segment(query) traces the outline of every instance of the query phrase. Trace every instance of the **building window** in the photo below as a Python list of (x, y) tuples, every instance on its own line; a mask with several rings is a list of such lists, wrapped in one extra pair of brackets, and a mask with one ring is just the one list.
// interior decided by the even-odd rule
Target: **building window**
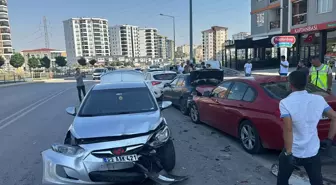
[(255, 16), (257, 16), (257, 26), (260, 27), (264, 25), (264, 13), (259, 13)]
[(333, 0), (317, 0), (317, 11), (320, 15), (320, 13), (324, 13), (331, 12), (332, 10), (333, 4)]

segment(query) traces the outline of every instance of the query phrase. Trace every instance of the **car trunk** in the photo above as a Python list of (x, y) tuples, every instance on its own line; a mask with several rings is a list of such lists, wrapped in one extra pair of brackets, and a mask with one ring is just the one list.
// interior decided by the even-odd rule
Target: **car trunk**
[(212, 89), (216, 87), (221, 81), (222, 83), (223, 77), (224, 75), (222, 70), (216, 70), (212, 69), (212, 70), (207, 69), (205, 70), (200, 70), (192, 71), (190, 74), (190, 82), (194, 90), (199, 93), (202, 94), (206, 91), (212, 91)]
[[(326, 139), (328, 136), (330, 125), (330, 121), (331, 121), (328, 117), (324, 116), (323, 117), (320, 121), (318, 125), (319, 135), (320, 139)], [(329, 95), (324, 97), (327, 102), (332, 109), (335, 110), (336, 110), (336, 97), (332, 95)], [(336, 143), (336, 136), (334, 139), (334, 143)]]

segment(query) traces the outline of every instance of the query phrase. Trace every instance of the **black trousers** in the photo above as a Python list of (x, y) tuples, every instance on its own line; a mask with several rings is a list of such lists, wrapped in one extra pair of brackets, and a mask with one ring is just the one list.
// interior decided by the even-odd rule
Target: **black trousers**
[[(308, 158), (295, 158), (295, 165), (304, 167), (308, 175), (310, 182), (311, 185), (323, 185), (323, 181), (321, 169), (321, 162), (319, 154), (316, 154), (318, 155)], [(277, 185), (289, 185), (289, 179), (293, 172), (295, 168), (296, 167), (291, 164), (289, 164), (286, 160), (281, 157), (279, 159), (279, 170), (277, 180)]]
[(83, 98), (86, 94), (85, 86), (77, 86), (78, 95), (80, 102), (82, 101), (82, 97), (81, 95), (83, 92)]

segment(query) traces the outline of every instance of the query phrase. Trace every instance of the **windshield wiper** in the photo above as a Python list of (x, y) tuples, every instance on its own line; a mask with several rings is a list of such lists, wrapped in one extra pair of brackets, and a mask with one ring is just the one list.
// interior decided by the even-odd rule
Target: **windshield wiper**
[(83, 117), (93, 117), (97, 115), (89, 114), (81, 114), (78, 116)]

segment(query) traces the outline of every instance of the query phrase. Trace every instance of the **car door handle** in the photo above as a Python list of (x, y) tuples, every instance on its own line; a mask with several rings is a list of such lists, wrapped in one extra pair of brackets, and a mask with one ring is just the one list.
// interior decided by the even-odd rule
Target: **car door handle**
[(238, 104), (239, 107), (244, 107), (244, 105), (242, 104)]

